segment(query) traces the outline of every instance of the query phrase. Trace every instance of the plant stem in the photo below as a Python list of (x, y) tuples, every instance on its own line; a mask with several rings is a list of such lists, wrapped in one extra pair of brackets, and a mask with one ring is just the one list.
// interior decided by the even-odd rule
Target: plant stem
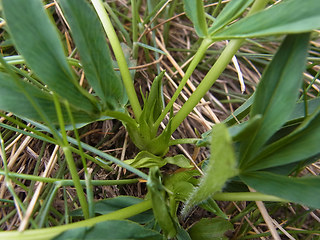
[(114, 53), (117, 60), (120, 71), (125, 88), (131, 105), (136, 118), (138, 120), (142, 112), (141, 108), (134, 86), (130, 73), (125, 57), (120, 44), (119, 40), (108, 15), (105, 9), (101, 0), (91, 0), (92, 3), (101, 21), (105, 31), (109, 39)]
[(70, 173), (76, 189), (77, 195), (79, 199), (80, 204), (83, 210), (83, 212), (85, 219), (88, 219), (89, 217), (89, 210), (88, 205), (80, 180), (76, 166), (74, 160), (72, 156), (72, 153), (69, 147), (63, 147), (63, 149)]
[(286, 200), (275, 196), (263, 194), (258, 192), (243, 192), (229, 193), (225, 193), (221, 192), (223, 193), (215, 193), (212, 198), (215, 200), (224, 201), (266, 201), (285, 202), (289, 202)]
[(0, 239), (13, 240), (21, 239), (28, 240), (38, 240), (51, 239), (64, 231), (76, 228), (83, 227), (88, 227), (92, 226), (97, 223), (109, 220), (119, 220), (126, 219), (148, 210), (151, 209), (152, 205), (151, 200), (147, 200), (129, 207), (124, 208), (105, 215), (100, 216), (86, 220), (66, 225), (55, 227), (33, 230), (27, 230), (22, 232), (14, 231), (0, 232)]
[(137, 59), (138, 55), (138, 45), (136, 43), (138, 39), (138, 23), (137, 25), (138, 17), (138, 12), (136, 0), (131, 0), (132, 16), (132, 30), (133, 48), (133, 58), (136, 59)]
[(189, 66), (177, 89), (167, 105), (155, 123), (155, 128), (159, 127), (160, 124), (168, 112), (169, 112), (173, 105), (176, 100), (180, 94), (183, 88), (186, 84), (188, 80), (197, 66), (198, 66), (198, 64), (202, 59), (207, 49), (213, 42), (211, 39), (204, 39), (201, 44)]
[[(198, 86), (197, 88), (182, 107), (179, 111), (173, 118), (172, 120), (171, 133), (173, 133), (198, 103), (203, 96), (207, 93), (218, 78), (227, 66), (244, 41), (244, 39), (238, 39), (234, 40), (231, 40), (226, 47), (210, 70), (205, 77)], [(250, 10), (247, 16), (248, 16), (264, 8), (268, 1), (266, 0), (256, 0)]]

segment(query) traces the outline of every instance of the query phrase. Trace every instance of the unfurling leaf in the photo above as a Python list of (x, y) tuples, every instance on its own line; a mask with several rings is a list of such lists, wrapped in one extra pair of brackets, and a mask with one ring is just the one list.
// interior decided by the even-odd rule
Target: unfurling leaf
[(234, 151), (232, 144), (232, 140), (229, 134), (227, 127), (223, 124), (217, 124), (212, 128), (211, 139), (212, 137), (210, 150), (211, 154), (208, 165), (206, 167), (204, 175), (201, 179), (199, 186), (195, 188), (186, 202), (181, 214), (184, 216), (189, 212), (192, 207), (198, 204), (203, 202), (215, 193), (221, 191), (226, 182), (229, 178), (233, 177), (237, 174), (236, 161)]

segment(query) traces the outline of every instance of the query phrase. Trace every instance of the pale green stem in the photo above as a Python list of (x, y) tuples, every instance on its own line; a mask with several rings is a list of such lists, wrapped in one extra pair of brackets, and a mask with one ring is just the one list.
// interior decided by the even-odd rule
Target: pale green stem
[(274, 196), (261, 193), (257, 192), (247, 192), (225, 193), (221, 192), (223, 193), (215, 193), (212, 198), (215, 200), (224, 201), (265, 201), (284, 202), (288, 202), (287, 200)]
[(137, 59), (138, 55), (138, 45), (136, 43), (138, 39), (138, 23), (137, 25), (138, 17), (138, 11), (137, 7), (136, 0), (131, 0), (131, 5), (132, 11), (131, 9), (132, 15), (132, 30), (133, 48), (133, 58), (136, 59)]
[(74, 223), (61, 226), (41, 229), (31, 230), (27, 230), (22, 232), (14, 231), (0, 232), (0, 239), (13, 240), (21, 239), (26, 240), (40, 240), (51, 239), (58, 235), (67, 230), (73, 229), (81, 227), (88, 227), (92, 226), (97, 223), (109, 220), (119, 220), (126, 219), (148, 210), (152, 208), (152, 204), (151, 200), (147, 200), (138, 204), (115, 211), (111, 213), (93, 218), (86, 220)]
[[(203, 96), (207, 93), (218, 78), (227, 66), (244, 41), (244, 39), (237, 39), (235, 40), (231, 40), (226, 47), (210, 70), (193, 93), (172, 120), (171, 130), (172, 134), (198, 103)], [(247, 16), (252, 14), (263, 9), (266, 5), (268, 1), (266, 0), (256, 0), (249, 12)]]
[(117, 35), (113, 27), (109, 17), (105, 9), (101, 0), (91, 0), (96, 11), (100, 19), (106, 33), (108, 37), (113, 50), (115, 56), (117, 60), (120, 71), (126, 91), (131, 105), (134, 113), (138, 121), (142, 111), (134, 86), (128, 66)]
[[(41, 182), (58, 184), (62, 186), (74, 186), (74, 184), (73, 180), (68, 180), (56, 178), (50, 178), (20, 173), (10, 172), (7, 173), (10, 178), (16, 178), (34, 181)], [(138, 183), (140, 179), (125, 179), (123, 180), (91, 180), (92, 185), (95, 186), (119, 185)], [(81, 185), (85, 187), (85, 180), (80, 180)], [(4, 170), (0, 170), (0, 175), (4, 175), (6, 174)]]
[(174, 94), (165, 108), (155, 123), (155, 128), (159, 127), (160, 124), (168, 112), (169, 112), (173, 105), (176, 100), (180, 94), (183, 88), (186, 84), (188, 80), (199, 63), (202, 59), (205, 54), (207, 49), (213, 42), (211, 39), (204, 39), (190, 64), (186, 72), (179, 85)]
[(62, 112), (61, 106), (58, 98), (56, 94), (53, 93), (53, 98), (59, 123), (60, 129), (61, 129), (62, 141), (61, 145), (64, 152), (67, 163), (72, 179), (74, 182), (78, 198), (81, 206), (83, 210), (83, 214), (85, 218), (85, 219), (89, 218), (89, 212), (88, 205), (83, 189), (81, 185), (80, 180), (78, 173), (72, 154), (67, 138), (67, 134), (65, 129), (65, 125)]

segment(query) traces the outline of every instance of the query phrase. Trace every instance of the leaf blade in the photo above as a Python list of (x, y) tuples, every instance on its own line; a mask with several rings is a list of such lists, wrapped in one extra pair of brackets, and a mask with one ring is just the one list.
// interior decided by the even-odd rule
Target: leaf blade
[(227, 28), (219, 32), (212, 36), (213, 39), (251, 38), (256, 37), (260, 37), (269, 35), (288, 34), (307, 32), (320, 28), (320, 21), (319, 4), (318, 0), (307, 0), (303, 1), (295, 0), (289, 0), (276, 5), (270, 8), (252, 15), (239, 21)]
[(184, 5), (185, 11), (187, 15), (192, 22), (194, 26), (196, 32), (199, 37), (205, 37), (208, 35), (206, 19), (205, 18), (204, 5), (202, 0), (194, 0), (192, 1), (188, 0), (184, 0)]
[(100, 22), (95, 12), (85, 0), (60, 0), (58, 1), (71, 28), (73, 38), (80, 54), (80, 59), (88, 81), (96, 93), (111, 110), (119, 107), (123, 101), (125, 91), (121, 79), (115, 72), (113, 68), (111, 55), (104, 36), (104, 32)]
[(72, 71), (67, 62), (59, 36), (57, 31), (50, 20), (40, 1), (3, 0), (2, 2), (5, 18), (9, 27), (10, 33), (15, 43), (16, 48), (23, 56), (27, 64), (44, 83), (48, 85), (50, 89), (54, 91), (60, 96), (66, 99), (75, 107), (81, 110), (84, 110), (90, 113), (97, 112), (96, 104), (96, 100), (87, 93), (77, 83)]
[(256, 91), (254, 101), (251, 108), (250, 116), (251, 118), (258, 115), (262, 115), (260, 127), (258, 127), (256, 133), (252, 134), (248, 140), (242, 144), (241, 149), (242, 155), (240, 161), (241, 168), (244, 169), (246, 164), (250, 162), (252, 158), (272, 135), (283, 125), (290, 116), (296, 105), (296, 102), (302, 81), (302, 74), (304, 70), (309, 40), (309, 34), (301, 34), (299, 35), (290, 35), (286, 37), (272, 61), (263, 74), (262, 78)]
[(261, 193), (277, 196), (284, 199), (301, 204), (316, 208), (320, 208), (320, 199), (315, 197), (320, 195), (320, 177), (310, 177), (296, 178), (283, 176), (276, 174), (265, 172), (260, 171), (256, 171), (239, 175), (245, 183)]

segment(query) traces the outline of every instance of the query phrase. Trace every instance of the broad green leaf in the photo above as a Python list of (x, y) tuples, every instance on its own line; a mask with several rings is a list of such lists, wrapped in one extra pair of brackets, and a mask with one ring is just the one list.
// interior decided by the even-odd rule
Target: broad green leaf
[(154, 167), (150, 169), (148, 180), (147, 183), (148, 192), (151, 196), (152, 205), (152, 209), (157, 222), (163, 231), (166, 237), (173, 238), (177, 233), (176, 224), (172, 216), (171, 216), (169, 207), (166, 202), (165, 194), (166, 194), (164, 187), (163, 187), (159, 167)]
[(246, 9), (253, 1), (254, 0), (232, 0), (226, 5), (213, 23), (210, 27), (208, 31), (210, 36), (212, 35), (216, 32), (222, 28), (241, 15)]
[[(128, 196), (117, 196), (119, 197), (112, 198), (108, 198), (94, 203), (94, 210), (95, 214), (100, 215), (102, 215), (110, 213), (139, 203), (145, 200), (139, 198)], [(147, 211), (132, 217), (128, 219), (130, 220), (142, 224), (150, 221), (154, 218), (151, 210)], [(77, 209), (77, 210), (70, 212), (70, 216), (76, 217), (75, 216), (81, 217), (83, 216), (82, 211), (82, 209)]]
[(266, 147), (251, 163), (245, 170), (256, 170), (264, 168), (268, 168), (272, 167), (279, 166), (291, 163), (304, 160), (313, 156), (320, 153), (319, 143), (320, 141), (320, 106), (316, 112), (312, 115), (306, 118), (299, 127), (290, 134), (271, 144)]
[(185, 216), (190, 210), (194, 206), (201, 203), (207, 199), (215, 193), (221, 191), (227, 180), (237, 174), (235, 154), (232, 144), (232, 140), (229, 134), (227, 127), (223, 124), (216, 124), (212, 129), (212, 137), (211, 148), (210, 150), (211, 154), (208, 165), (206, 166), (204, 176), (201, 178), (199, 186), (194, 189), (186, 203), (181, 215)]
[(244, 173), (240, 175), (241, 179), (248, 185), (258, 191), (262, 193), (277, 196), (284, 199), (297, 203), (309, 206), (315, 208), (320, 208), (320, 198), (318, 197), (320, 194), (320, 177), (304, 177), (300, 178), (288, 177), (266, 172), (255, 171), (257, 172)]
[(113, 68), (112, 59), (107, 44), (101, 24), (95, 12), (85, 0), (59, 0), (59, 2), (69, 25), (71, 29), (72, 35), (80, 55), (81, 63), (85, 72), (86, 78), (96, 93), (102, 100), (108, 109), (117, 109), (123, 101), (124, 93), (124, 87), (120, 78), (115, 72)]
[(252, 158), (266, 142), (288, 119), (295, 107), (300, 87), (302, 83), (302, 74), (305, 68), (305, 64), (309, 40), (309, 34), (301, 34), (299, 35), (290, 35), (286, 37), (270, 64), (264, 72), (260, 82), (255, 93), (254, 102), (251, 108), (250, 117), (252, 118), (258, 115), (262, 116), (261, 122), (256, 132), (251, 134), (247, 140), (241, 144), (241, 155), (240, 162), (242, 170), (252, 159)]
[(228, 221), (224, 219), (218, 218), (209, 219), (207, 218), (203, 218), (189, 229), (189, 233), (191, 238), (194, 240), (225, 240), (229, 239), (224, 235), (225, 232), (229, 230), (233, 230), (233, 224)]
[(144, 228), (144, 227), (136, 223), (130, 221), (122, 220), (111, 220), (107, 221), (98, 223), (91, 227), (84, 227), (68, 230), (57, 236), (52, 240), (66, 240), (64, 239), (73, 240), (101, 240), (128, 239), (161, 240), (163, 239), (162, 235), (152, 230)]
[(44, 9), (40, 0), (27, 1), (19, 0), (2, 0), (5, 18), (7, 23), (16, 48), (20, 54), (22, 54), (27, 64), (42, 82), (47, 85), (50, 89), (60, 96), (68, 100), (73, 107), (90, 113), (98, 113), (97, 102), (93, 96), (92, 96), (79, 86), (71, 69), (67, 63), (62, 44), (59, 39), (59, 35), (52, 22)]
[(248, 17), (242, 19), (212, 36), (213, 39), (215, 39), (249, 38), (281, 34), (290, 34), (308, 32), (320, 28), (320, 21), (319, 0), (288, 0), (259, 12)]
[[(27, 92), (32, 99), (33, 99), (34, 103), (38, 105), (50, 120), (54, 123), (58, 123), (56, 109), (54, 105), (53, 98), (51, 94), (42, 90), (27, 82), (21, 80), (19, 84), (8, 74), (0, 72), (0, 109), (6, 111), (12, 112), (17, 115), (38, 121), (43, 121), (39, 114), (24, 93)], [(86, 112), (75, 109), (71, 107), (72, 114), (76, 122), (86, 122), (95, 120), (99, 115), (90, 115)], [(70, 122), (67, 112), (62, 102), (63, 117), (66, 121)]]
[(203, 0), (184, 0), (184, 5), (185, 11), (187, 15), (192, 22), (194, 26), (196, 32), (199, 37), (206, 37), (208, 33), (207, 25), (205, 17), (205, 14)]

